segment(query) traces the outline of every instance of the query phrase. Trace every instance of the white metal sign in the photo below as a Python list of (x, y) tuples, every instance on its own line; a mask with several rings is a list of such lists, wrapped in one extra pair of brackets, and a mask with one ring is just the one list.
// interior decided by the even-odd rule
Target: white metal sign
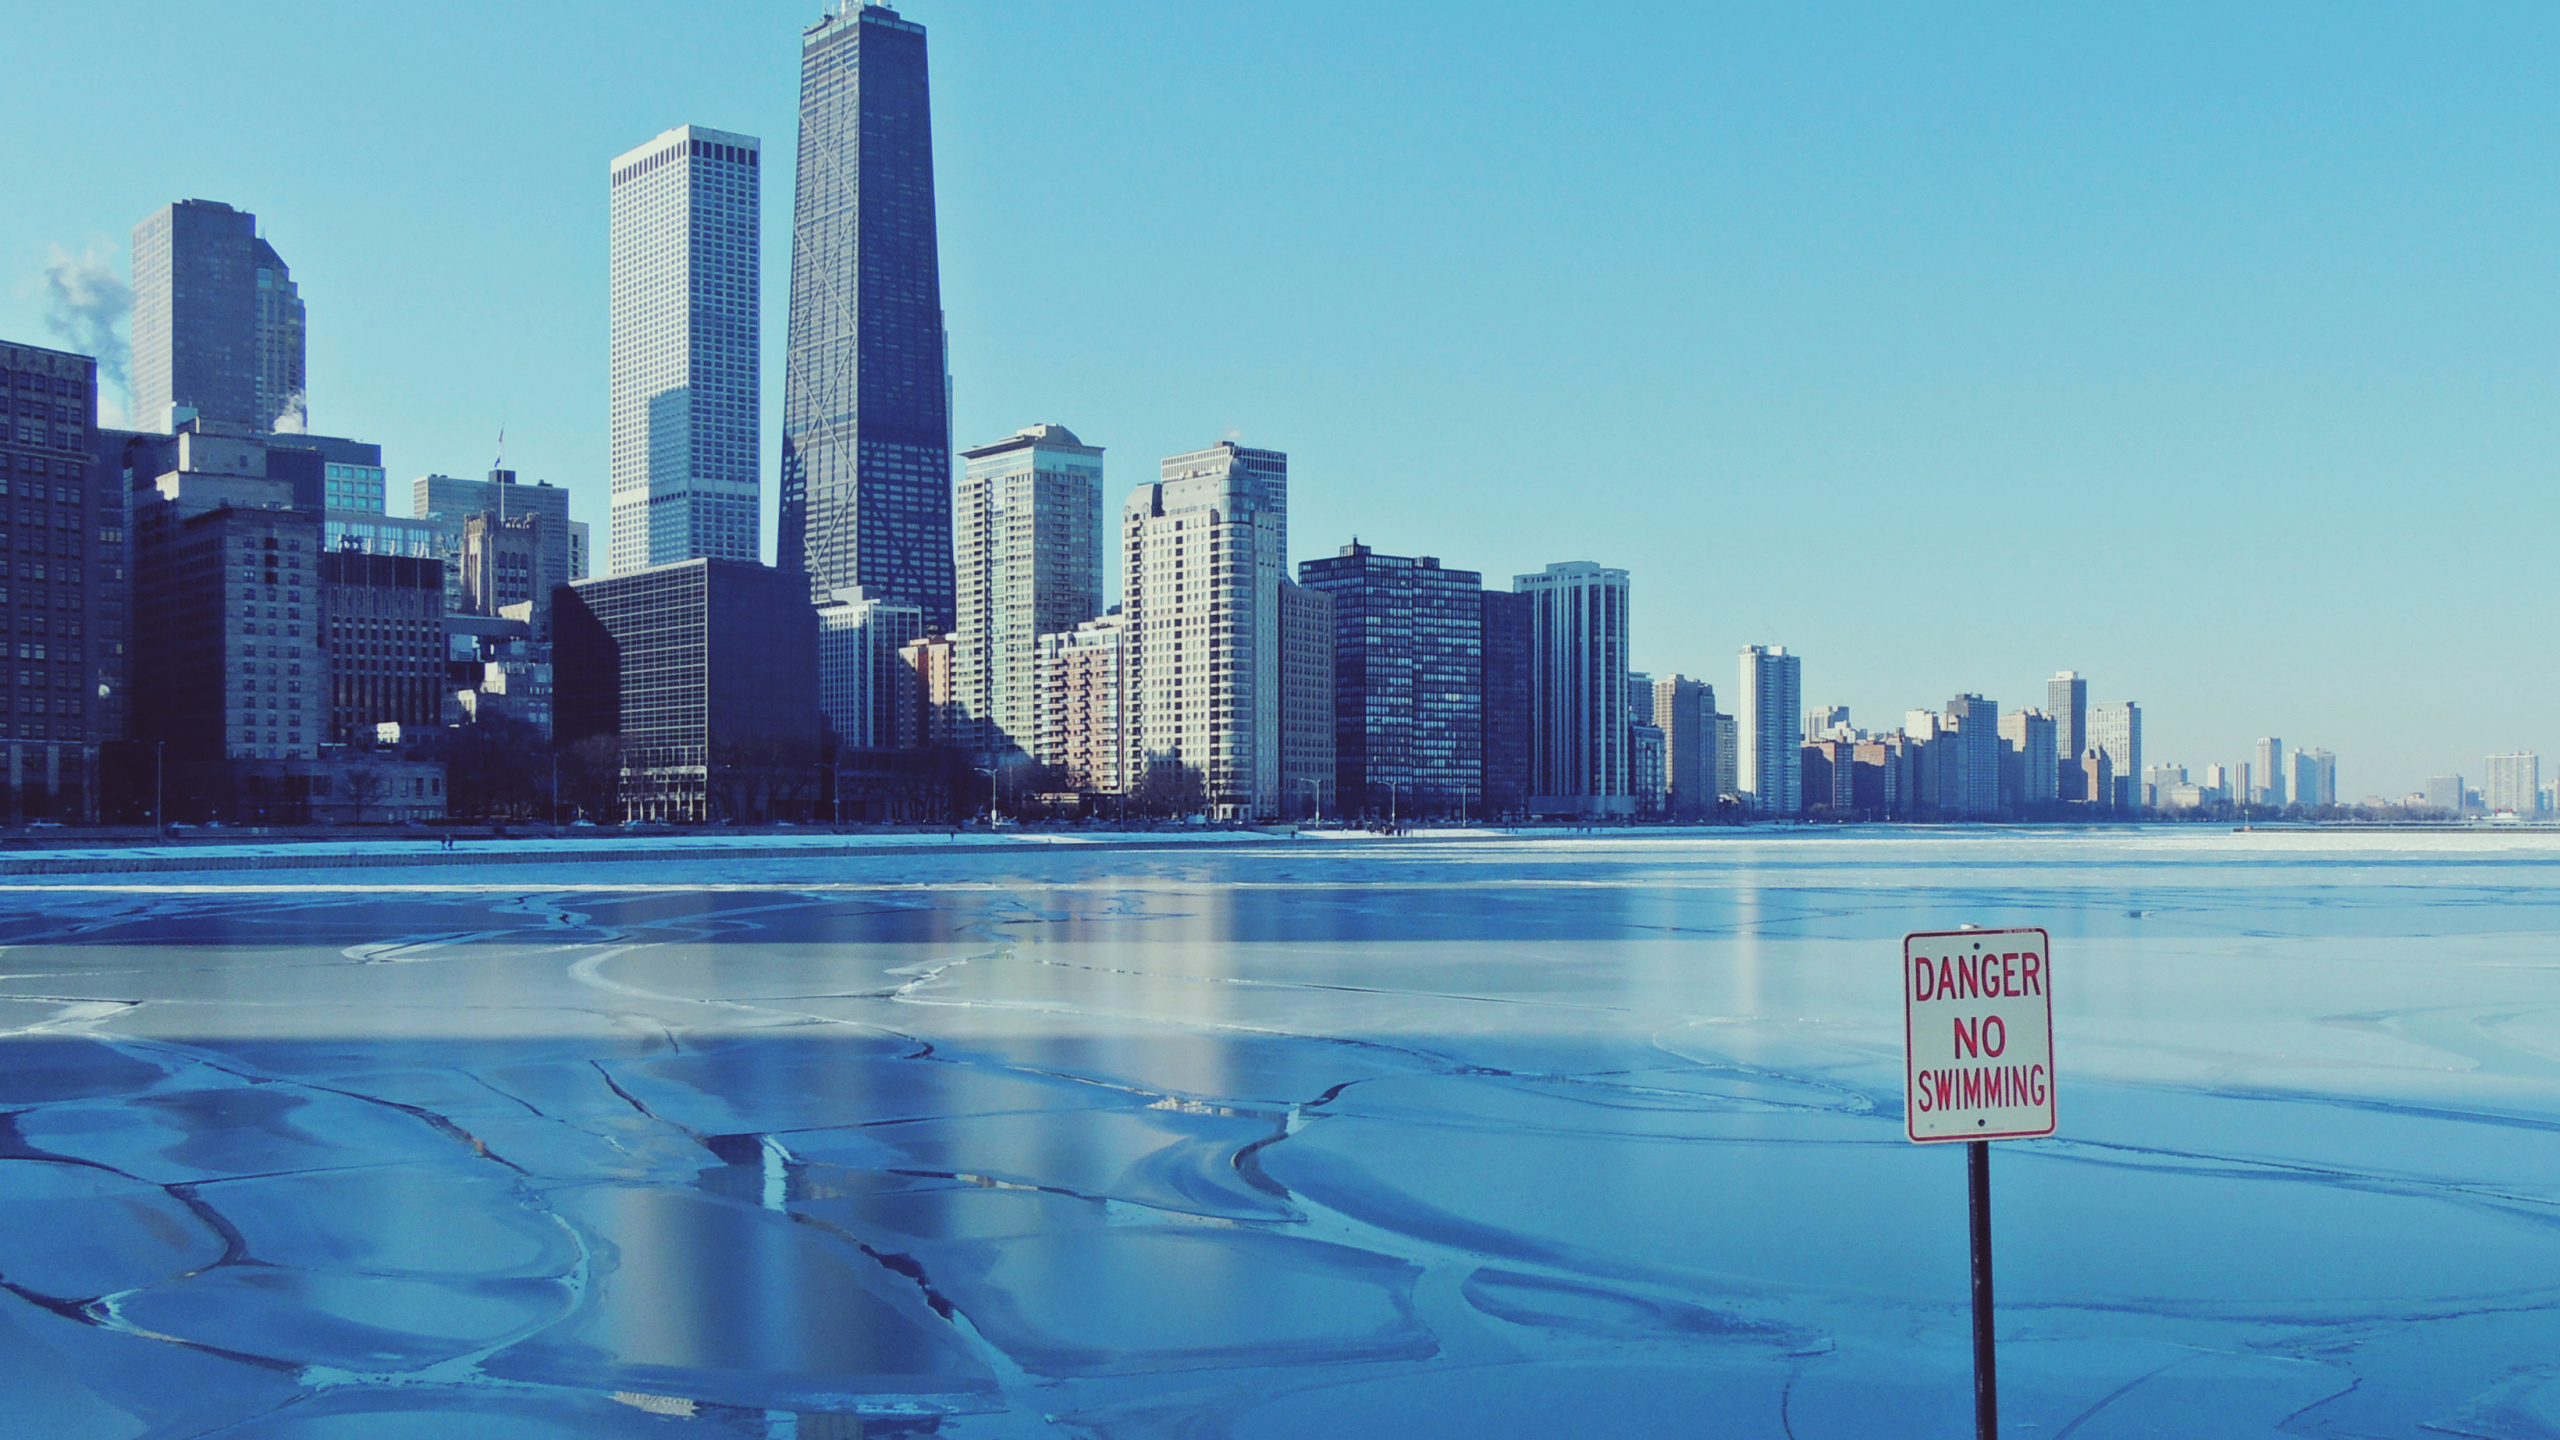
[(1906, 936), (1903, 970), (1906, 1006), (1906, 1132), (1914, 1143), (2051, 1136), (2057, 1129), (2051, 1019), (2051, 952), (2046, 931), (2036, 928), (1919, 933)]

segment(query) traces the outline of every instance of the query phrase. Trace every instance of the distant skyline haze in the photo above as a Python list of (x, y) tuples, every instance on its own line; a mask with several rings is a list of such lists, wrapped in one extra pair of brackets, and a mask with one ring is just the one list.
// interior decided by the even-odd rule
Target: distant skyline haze
[[(1108, 452), (1114, 500), (1169, 457), (1230, 437), (1289, 453), (1292, 560), (1327, 555), (1349, 539), (1502, 577), (1579, 559), (1632, 572), (1632, 667), (1725, 681), (1748, 643), (1803, 656), (1803, 691), (1876, 729), (1961, 692), (2024, 709), (2060, 669), (2086, 676), (2090, 703), (2140, 702), (2145, 763), (2240, 764), (2260, 735), (2337, 754), (2341, 799), (2399, 795), (2517, 748), (2560, 754), (2560, 681), (2521, 634), (2549, 598), (2530, 547), (2560, 519), (2554, 491), (2559, 13), (2529, 7), (2181, 6), (2140, 13), (1482, 4), (1075, 7), (920, 0), (896, 8), (931, 31), (934, 173), (958, 446), (1055, 421)], [(116, 10), (23, 6), (1, 102), (0, 336), (105, 353), (123, 321), (133, 226), (173, 200), (204, 197), (255, 213), (307, 304), (309, 427), (382, 444), (395, 497), (415, 475), (481, 473), (504, 424), (510, 468), (568, 487), (600, 541), (608, 529), (607, 161), (681, 124), (763, 137), (758, 476), (776, 484), (801, 44), (817, 3), (385, 7), (145, 1)], [(211, 105), (198, 85), (103, 85), (106, 75), (244, 76)]]

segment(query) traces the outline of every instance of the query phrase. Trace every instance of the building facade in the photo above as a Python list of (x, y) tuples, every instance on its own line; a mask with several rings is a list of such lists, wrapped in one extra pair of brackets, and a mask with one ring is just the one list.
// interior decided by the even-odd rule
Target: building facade
[(1669, 797), (1666, 775), (1665, 732), (1648, 720), (1637, 720), (1630, 724), (1629, 743), (1631, 786), (1635, 814), (1647, 817), (1657, 817), (1667, 812)]
[(2142, 715), (2138, 703), (2125, 701), (2091, 707), (2089, 746), (2106, 754), (2113, 789), (2107, 797), (2108, 809), (2130, 811), (2141, 805), (2140, 778), (2142, 771)]
[(272, 246), (258, 236), (255, 215), (218, 202), (185, 199), (165, 207), (134, 228), (132, 243), (131, 389), (133, 422), (142, 429), (167, 432), (176, 428), (173, 410), (264, 432), (305, 429), (305, 310), (288, 268)]
[(1101, 613), (1104, 575), (1103, 450), (1082, 444), (1066, 427), (1043, 423), (965, 453), (966, 467), (953, 503), (958, 689), (971, 749), (989, 762), (1029, 753), (1035, 745), (1041, 705), (1038, 665), (1039, 636), (1066, 632)]
[(1338, 628), (1334, 596), (1284, 579), (1279, 587), (1281, 664), (1280, 780), (1279, 815), (1294, 819), (1337, 814), (1337, 712), (1335, 663)]
[[(2056, 719), (2040, 710), (2026, 708), (1999, 716), (1997, 732), (2015, 757), (2015, 784), (2003, 786), (2009, 793), (2003, 797), (2016, 808), (2030, 810), (2057, 802), (2061, 769), (2057, 756)], [(2004, 767), (2010, 763), (2004, 755)]]
[[(2293, 803), (2308, 807), (2329, 807), (2338, 804), (2335, 755), (2323, 749), (2302, 749), (2292, 753), (2292, 785)], [(2522, 813), (2531, 814), (2532, 808), (2529, 789)], [(2493, 811), (2498, 808), (2494, 804), (2486, 806)]]
[(918, 723), (922, 702), (913, 666), (900, 658), (902, 649), (924, 635), (921, 607), (872, 598), (860, 587), (848, 587), (817, 608), (820, 707), (841, 749), (897, 748), (922, 743)]
[(1280, 814), (1282, 692), (1280, 590), (1286, 578), (1287, 464), (1285, 453), (1222, 442), (1217, 447), (1164, 459), (1159, 482), (1134, 490), (1122, 508), (1123, 613), (1129, 625), (1126, 785), (1158, 808), (1182, 810), (1196, 803), (1217, 818), (1267, 818)]
[(2487, 773), (2482, 789), (2484, 807), (2491, 813), (2509, 813), (2521, 816), (2533, 816), (2540, 808), (2541, 785), (2538, 754), (2518, 751), (2487, 756)]
[(100, 746), (126, 736), (130, 589), (126, 507), (128, 434), (97, 429), (96, 363), (90, 356), (0, 341), (0, 510), (12, 523), (0, 526), (0, 643), (9, 659), (0, 669), (0, 776), (8, 788), (0, 806), (9, 818), (93, 819), (97, 816)]
[[(2287, 803), (2287, 790), (2284, 746), (2279, 737), (2260, 737), (2255, 745), (2253, 766), (2255, 773), (2263, 778), (2263, 786), (2254, 798), (2261, 803), (2281, 807)], [(2454, 809), (2460, 810), (2458, 799)]]
[(913, 678), (902, 682), (898, 695), (914, 698), (913, 712), (899, 717), (892, 748), (927, 748), (962, 751), (967, 730), (958, 700), (956, 641), (951, 633), (919, 637), (899, 648), (900, 663)]
[(1713, 814), (1716, 808), (1715, 778), (1714, 697), (1712, 686), (1676, 673), (1654, 681), (1651, 712), (1652, 722), (1664, 732), (1665, 808), (1675, 819), (1692, 820)]
[(2087, 726), (2088, 695), (2086, 679), (2069, 670), (2059, 672), (2048, 681), (2045, 710), (2053, 719), (2057, 772), (2056, 797), (2069, 802), (2094, 798), (2082, 793), (2085, 773), (2079, 759), (2089, 746)]
[(926, 32), (885, 5), (860, 4), (835, 10), (804, 30), (779, 498), (778, 565), (805, 576), (813, 597), (856, 584), (887, 599), (919, 605), (935, 634), (955, 626), (949, 377), (939, 280)]
[(610, 489), (609, 570), (616, 575), (699, 557), (753, 562), (759, 553), (758, 332), (760, 142), (753, 136), (682, 125), (614, 158), (610, 167), (609, 279)]
[(262, 452), (253, 440), (181, 431), (174, 465), (134, 497), (135, 585), (132, 716), (134, 738), (156, 744), (168, 763), (316, 758), (329, 722), (327, 654), (320, 644), (320, 522), (292, 505), (290, 483), (265, 476)]
[(1587, 562), (1560, 562), (1539, 573), (1515, 576), (1515, 590), (1533, 598), (1530, 810), (1540, 814), (1595, 817), (1633, 814), (1634, 800), (1629, 707), (1628, 663), (1630, 582), (1628, 572)]
[[(496, 467), (482, 481), (429, 473), (410, 482), (413, 523), (438, 547), (435, 553), (448, 569), (448, 606), (457, 612), (467, 609), (463, 577), (463, 544), (466, 524), (474, 514), (487, 514), (499, 525), (512, 525), (525, 515), (535, 517), (538, 566), (533, 578), (536, 616), (547, 621), (552, 596), (558, 586), (586, 577), (584, 566), (574, 553), (575, 535), (583, 531), (583, 522), (570, 522), (568, 489), (542, 481), (522, 485), (515, 470)], [(349, 518), (332, 516), (333, 524)]]
[(1479, 595), (1481, 654), (1482, 777), (1479, 790), (1481, 814), (1503, 819), (1526, 814), (1530, 794), (1534, 683), (1536, 599), (1527, 593), (1486, 590)]
[(1482, 578), (1478, 572), (1443, 568), (1437, 558), (1383, 556), (1354, 540), (1333, 556), (1301, 562), (1298, 583), (1331, 596), (1336, 626), (1333, 657), (1335, 783), (1332, 787), (1345, 814), (1420, 816), (1482, 812), (1484, 726)]
[(370, 738), (382, 723), (429, 730), (443, 723), (448, 655), (444, 578), (441, 566), (431, 559), (324, 551), (317, 559), (319, 618), (317, 647), (327, 676), (329, 703), (327, 741), (340, 745)]
[(1949, 782), (1942, 796), (1942, 816), (1970, 820), (1996, 819), (2000, 813), (2000, 742), (1998, 705), (1977, 694), (1961, 694), (1950, 700), (1945, 713), (1955, 762), (1948, 767)]
[(565, 747), (595, 740), (612, 751), (618, 804), (624, 818), (676, 822), (809, 818), (816, 800), (819, 735), (817, 621), (798, 578), (748, 562), (707, 558), (571, 584), (555, 597), (555, 709), (558, 738)]
[(1755, 814), (1786, 817), (1801, 813), (1803, 805), (1796, 733), (1801, 711), (1801, 656), (1789, 654), (1783, 646), (1750, 646), (1741, 651), (1736, 715), (1737, 788)]
[[(480, 512), (464, 521), (461, 560), (461, 609), (477, 615), (501, 615), (511, 607), (523, 606), (540, 631), (548, 634), (548, 591), (541, 588), (536, 578), (543, 572), (540, 518), (531, 514), (501, 520), (492, 512)], [(444, 578), (439, 564), (436, 577), (441, 592)]]
[(1127, 628), (1122, 618), (1115, 614), (1082, 623), (1070, 631), (1041, 636), (1038, 646), (1043, 698), (1035, 758), (1058, 772), (1058, 778), (1068, 789), (1092, 795), (1118, 795), (1122, 792), (1123, 736)]

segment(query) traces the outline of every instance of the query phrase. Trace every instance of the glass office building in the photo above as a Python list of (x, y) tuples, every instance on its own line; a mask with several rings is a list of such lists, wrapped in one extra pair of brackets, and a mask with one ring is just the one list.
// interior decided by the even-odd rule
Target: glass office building
[(874, 597), (919, 605), (935, 634), (955, 626), (948, 367), (939, 285), (925, 30), (882, 5), (854, 5), (823, 18), (804, 32), (780, 480), (777, 565), (803, 575), (813, 600), (857, 584)]
[(273, 247), (258, 236), (255, 215), (212, 200), (183, 200), (164, 207), (135, 228), (132, 241), (133, 288), (131, 384), (133, 420), (146, 430), (173, 430), (172, 406), (183, 407), (210, 421), (248, 426), (259, 431), (305, 430), (305, 309), (289, 270)]
[(820, 729), (818, 620), (796, 578), (760, 565), (728, 560), (698, 560), (576, 583), (561, 595), (555, 619), (554, 695), (557, 739), (566, 748), (601, 736), (618, 738), (621, 818), (689, 822), (723, 819), (807, 818), (815, 799)]

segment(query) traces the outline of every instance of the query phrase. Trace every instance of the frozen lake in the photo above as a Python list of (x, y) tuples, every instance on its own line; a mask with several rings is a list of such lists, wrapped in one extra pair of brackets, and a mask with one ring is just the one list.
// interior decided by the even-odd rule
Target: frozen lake
[(2197, 831), (1745, 834), (1690, 840), (1341, 840), (1240, 848), (468, 865), (0, 881), (0, 1429), (63, 1437), (1006, 1436), (1137, 1438), (1970, 1435), (1963, 1150), (1902, 1139), (1898, 940), (1905, 930), (2040, 924), (2053, 933), (2061, 1136), (1998, 1146), (1994, 1168), (2004, 1425), (2013, 1436), (2553, 1436), (2560, 1412), (2560, 835), (2354, 835)]

